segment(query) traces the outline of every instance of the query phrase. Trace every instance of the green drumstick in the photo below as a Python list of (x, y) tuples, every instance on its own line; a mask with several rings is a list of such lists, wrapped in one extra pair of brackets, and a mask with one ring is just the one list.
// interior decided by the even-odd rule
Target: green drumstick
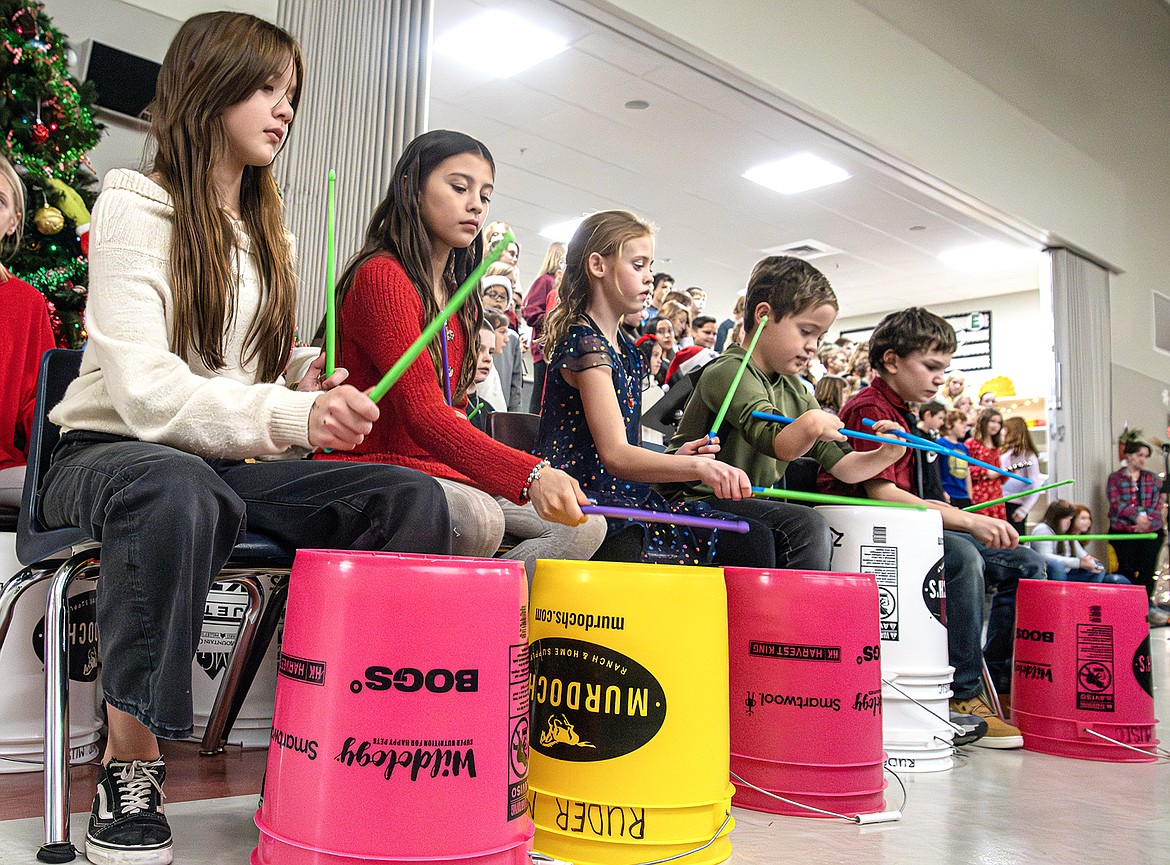
[(1050, 484), (1022, 491), (999, 498), (976, 504), (963, 508), (963, 510), (973, 512), (1022, 497), (1074, 483), (1073, 478)]
[(1023, 543), (1032, 542), (1055, 541), (1116, 540), (1138, 540), (1153, 539), (1157, 537), (1157, 532), (1143, 533), (1091, 534), (1077, 535), (1073, 534), (1035, 535), (1019, 535), (1019, 542)]
[(514, 235), (509, 229), (492, 249), (459, 287), (435, 319), (428, 323), (419, 336), (370, 392), (370, 398), (376, 402), (380, 401), (424, 350), (444, 326), (449, 318), (456, 313), (471, 293), (475, 290), (489, 267), (499, 259), (509, 243), (514, 242)]
[(737, 388), (743, 376), (755, 346), (769, 318), (765, 314), (760, 320), (747, 348), (744, 356), (734, 376), (730, 386), (718, 411), (709, 434), (709, 439), (715, 438), (734, 397)]
[(326, 310), (325, 334), (326, 378), (335, 372), (336, 359), (336, 325), (335, 270), (336, 253), (335, 244), (335, 200), (336, 172), (331, 168), (328, 173), (327, 202)]
[(826, 504), (884, 507), (917, 510), (927, 510), (926, 505), (853, 497), (839, 496), (791, 490), (758, 487), (752, 486), (753, 493), (757, 496), (813, 502)]

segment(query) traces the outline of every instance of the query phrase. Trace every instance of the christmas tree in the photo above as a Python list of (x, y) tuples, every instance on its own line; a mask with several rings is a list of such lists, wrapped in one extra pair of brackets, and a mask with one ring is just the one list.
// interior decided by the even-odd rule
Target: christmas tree
[(97, 182), (83, 155), (97, 144), (102, 127), (93, 118), (93, 86), (80, 83), (67, 72), (68, 45), (64, 35), (52, 25), (41, 4), (24, 0), (0, 0), (0, 128), (5, 131), (3, 150), (22, 177), (27, 193), (23, 239), (20, 249), (6, 263), (12, 272), (41, 291), (48, 299), (59, 346), (76, 348), (85, 338), (83, 318), (88, 272), (86, 233)]

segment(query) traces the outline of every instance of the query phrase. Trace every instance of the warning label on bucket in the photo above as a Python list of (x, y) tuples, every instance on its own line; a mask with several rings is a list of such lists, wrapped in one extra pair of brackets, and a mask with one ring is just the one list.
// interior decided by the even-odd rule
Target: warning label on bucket
[(510, 646), (509, 685), (510, 694), (509, 731), (508, 802), (507, 820), (511, 821), (523, 817), (527, 810), (529, 750), (529, 649), (527, 643)]
[(1077, 706), (1079, 710), (1114, 712), (1114, 670), (1113, 629), (1111, 625), (1097, 624), (1077, 624)]
[(874, 575), (878, 587), (881, 635), (882, 640), (895, 641), (899, 640), (898, 583), (898, 550), (896, 546), (878, 545), (860, 545), (860, 572)]

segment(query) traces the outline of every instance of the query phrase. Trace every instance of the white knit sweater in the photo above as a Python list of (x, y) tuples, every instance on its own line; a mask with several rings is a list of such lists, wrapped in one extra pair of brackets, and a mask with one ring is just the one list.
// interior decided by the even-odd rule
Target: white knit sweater
[(86, 318), (89, 339), (84, 351), (80, 375), (49, 417), (66, 431), (76, 429), (116, 434), (167, 445), (202, 456), (228, 458), (276, 455), (309, 447), (307, 432), (309, 411), (319, 393), (290, 391), (283, 383), (257, 383), (256, 360), (244, 365), (241, 353), (249, 326), (263, 295), (256, 262), (247, 234), (237, 230), (238, 265), (235, 318), (227, 324), (224, 368), (210, 371), (192, 351), (190, 361), (182, 361), (169, 342), (174, 305), (168, 274), (174, 218), (172, 202), (165, 190), (140, 173), (119, 169), (108, 173), (92, 213), (90, 279)]

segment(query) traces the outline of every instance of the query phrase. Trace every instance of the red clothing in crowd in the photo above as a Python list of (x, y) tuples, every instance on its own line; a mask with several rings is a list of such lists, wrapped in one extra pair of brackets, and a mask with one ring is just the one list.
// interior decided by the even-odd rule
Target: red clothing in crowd
[[(969, 470), (969, 476), (972, 482), (972, 503), (977, 504), (1003, 497), (1003, 476), (971, 463)], [(973, 437), (964, 442), (972, 458), (997, 466), (1001, 464), (1001, 454), (997, 448), (985, 446)], [(982, 510), (982, 514), (997, 519), (1006, 520), (1006, 506), (1001, 503)]]
[[(533, 330), (531, 345), (531, 350), (534, 362), (544, 361), (544, 351), (539, 341), (543, 333), (543, 327), (546, 316), (555, 304), (555, 277), (550, 274), (543, 274), (534, 281), (524, 299), (522, 314), (526, 322)], [(554, 293), (550, 299), (550, 292)]]
[[(370, 435), (354, 450), (314, 455), (323, 458), (396, 464), (469, 485), (518, 503), (527, 478), (539, 459), (499, 443), (473, 427), (462, 411), (447, 405), (429, 353), (423, 351), (379, 404), (381, 415)], [(349, 371), (348, 383), (363, 391), (375, 385), (415, 340), (429, 321), (417, 292), (402, 265), (388, 254), (368, 260), (358, 271), (338, 315), (341, 335), (338, 364)], [(460, 327), (448, 327), (448, 349), (453, 381), (457, 381), (466, 346)]]
[(45, 351), (56, 347), (45, 297), (30, 285), (15, 277), (10, 277), (0, 284), (0, 307), (4, 311), (0, 333), (0, 378), (4, 383), (0, 403), (0, 469), (25, 465), (35, 398), (36, 383), (41, 357)]

